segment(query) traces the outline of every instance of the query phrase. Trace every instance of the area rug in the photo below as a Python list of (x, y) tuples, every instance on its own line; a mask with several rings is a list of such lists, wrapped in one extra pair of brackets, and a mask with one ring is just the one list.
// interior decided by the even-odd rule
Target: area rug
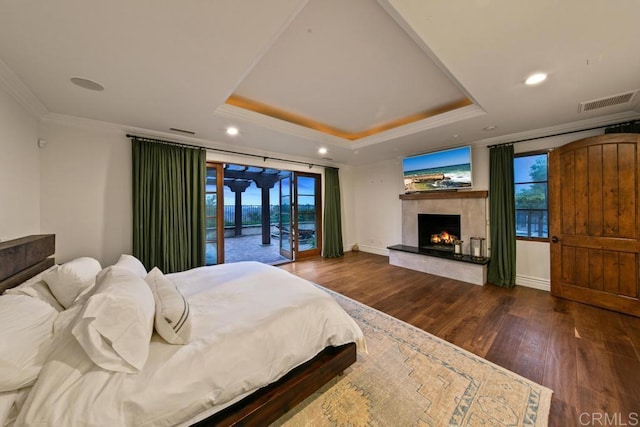
[(357, 362), (338, 377), (277, 421), (274, 426), (533, 426), (547, 426), (552, 390), (531, 381), (397, 319), (331, 291), (327, 290), (356, 321), (362, 329), (367, 339), (368, 354), (359, 353)]

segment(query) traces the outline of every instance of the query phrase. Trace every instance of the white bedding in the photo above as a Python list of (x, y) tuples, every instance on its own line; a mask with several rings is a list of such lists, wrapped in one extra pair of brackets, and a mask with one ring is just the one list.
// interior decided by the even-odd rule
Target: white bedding
[(192, 341), (184, 346), (168, 345), (155, 333), (150, 344), (149, 359), (140, 374), (115, 373), (101, 369), (90, 360), (71, 334), (68, 325), (82, 306), (73, 306), (58, 317), (56, 344), (16, 421), (16, 425), (67, 425), (152, 426), (176, 425), (193, 419), (203, 412), (212, 413), (228, 404), (237, 396), (251, 392), (278, 379), (291, 369), (310, 359), (328, 345), (340, 345), (355, 341), (360, 349), (364, 349), (364, 337), (358, 326), (329, 295), (308, 282), (277, 268), (254, 262), (245, 262), (196, 269), (168, 276), (188, 299), (192, 313)]
[(26, 387), (21, 389), (8, 392), (0, 393), (0, 426), (12, 425), (16, 418), (18, 413), (28, 394), (32, 387)]

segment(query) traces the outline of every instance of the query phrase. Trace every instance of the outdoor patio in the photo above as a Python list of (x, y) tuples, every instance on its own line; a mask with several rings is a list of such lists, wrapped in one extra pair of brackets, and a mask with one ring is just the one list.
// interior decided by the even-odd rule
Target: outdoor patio
[[(271, 245), (262, 245), (262, 235), (257, 235), (252, 235), (229, 237), (225, 238), (225, 263), (229, 263), (243, 261), (256, 261), (268, 264), (279, 264), (291, 261), (279, 254), (279, 240), (272, 237)], [(207, 255), (206, 253), (207, 264), (212, 264), (214, 259), (214, 255), (212, 247), (214, 245), (207, 244)]]

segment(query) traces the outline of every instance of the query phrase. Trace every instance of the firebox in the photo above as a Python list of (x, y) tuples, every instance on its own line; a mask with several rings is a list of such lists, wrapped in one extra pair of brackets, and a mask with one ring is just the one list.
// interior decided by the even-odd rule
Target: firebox
[(418, 214), (418, 243), (420, 248), (434, 249), (450, 251), (453, 251), (454, 247), (453, 245), (455, 240), (459, 240), (461, 235), (461, 226), (460, 215), (436, 214)]

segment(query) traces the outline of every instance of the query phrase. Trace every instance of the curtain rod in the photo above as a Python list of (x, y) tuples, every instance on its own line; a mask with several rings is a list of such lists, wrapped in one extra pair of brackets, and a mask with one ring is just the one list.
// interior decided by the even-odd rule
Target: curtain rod
[(548, 138), (570, 134), (611, 127), (627, 125), (628, 124), (640, 123), (640, 120), (631, 120), (631, 121), (615, 123), (588, 128), (569, 131), (548, 135), (535, 137), (504, 143), (489, 145), (488, 144), (487, 148), (493, 148), (497, 147), (510, 145), (522, 142), (525, 142), (539, 139)]
[(268, 156), (264, 156), (255, 154), (239, 152), (235, 151), (216, 148), (212, 148), (179, 142), (165, 140), (138, 136), (130, 134), (126, 134), (126, 138), (141, 140), (139, 141), (160, 143), (204, 150), (207, 151), (212, 151), (244, 156), (259, 158), (263, 159), (264, 162), (269, 159), (279, 161), (308, 166), (310, 169), (315, 166), (322, 167), (328, 167), (323, 165), (300, 161)]

